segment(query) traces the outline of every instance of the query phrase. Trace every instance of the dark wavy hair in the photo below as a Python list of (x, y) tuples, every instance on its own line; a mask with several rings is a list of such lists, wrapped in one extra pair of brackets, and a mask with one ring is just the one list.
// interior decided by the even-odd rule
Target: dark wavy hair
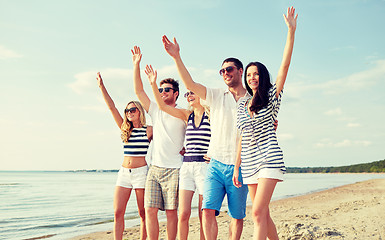
[[(272, 85), (270, 81), (270, 76), (269, 72), (266, 67), (262, 63), (258, 62), (251, 62), (246, 66), (245, 70), (244, 79), (244, 83), (249, 94), (253, 96), (251, 102), (250, 110), (256, 113), (260, 110), (268, 105), (269, 99), (268, 93), (270, 88), (272, 87)], [(248, 86), (247, 77), (247, 69), (251, 66), (256, 66), (258, 70), (259, 76), (259, 82), (257, 90), (255, 95), (253, 95), (253, 93), (252, 89)]]
[(177, 92), (178, 92), (178, 96), (177, 94), (176, 100), (178, 99), (179, 95), (179, 82), (176, 80), (172, 78), (165, 78), (167, 79), (163, 79), (160, 83), (160, 87), (162, 84), (169, 83), (167, 84), (172, 84), (173, 88), (174, 91)]

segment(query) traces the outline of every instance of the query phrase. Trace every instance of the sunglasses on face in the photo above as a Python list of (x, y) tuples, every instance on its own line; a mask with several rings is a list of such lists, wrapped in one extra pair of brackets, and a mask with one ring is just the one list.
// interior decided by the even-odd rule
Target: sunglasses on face
[(167, 87), (163, 88), (160, 88), (158, 89), (160, 94), (161, 93), (164, 92), (162, 91), (168, 92), (172, 89), (173, 90), (175, 90), (171, 87)]
[(190, 91), (191, 92), (186, 92), (184, 95), (185, 98), (189, 97), (191, 95), (196, 95), (194, 93)]
[(131, 107), (133, 108), (125, 109), (124, 112), (127, 113), (136, 113), (137, 109), (136, 107)]
[(225, 72), (230, 73), (236, 68), (233, 66), (228, 66), (230, 67), (223, 68), (219, 70), (219, 74), (222, 76)]

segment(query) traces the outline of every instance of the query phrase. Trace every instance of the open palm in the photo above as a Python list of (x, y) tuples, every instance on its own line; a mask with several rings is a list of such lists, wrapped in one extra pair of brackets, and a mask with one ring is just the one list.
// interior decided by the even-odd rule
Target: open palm
[(289, 29), (290, 28), (295, 30), (296, 29), (298, 13), (296, 16), (295, 13), (295, 8), (293, 7), (289, 7), (287, 11), (287, 15), (284, 15), (284, 18), (286, 23)]
[(134, 49), (131, 49), (132, 55), (133, 64), (135, 64), (140, 63), (142, 55), (141, 52), (140, 48), (138, 46), (134, 46)]

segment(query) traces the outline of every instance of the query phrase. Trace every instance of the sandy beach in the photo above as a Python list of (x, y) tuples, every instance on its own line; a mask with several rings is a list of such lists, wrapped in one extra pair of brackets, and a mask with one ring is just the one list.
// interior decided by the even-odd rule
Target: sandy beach
[[(299, 239), (385, 239), (385, 179), (375, 179), (339, 187), (305, 195), (274, 201), (270, 204), (271, 215), (276, 225), (280, 239), (292, 240)], [(228, 227), (230, 219), (226, 212), (222, 212), (217, 218), (219, 229), (218, 239), (228, 239)], [(73, 238), (71, 240), (79, 240), (100, 239), (104, 240), (113, 239), (112, 231), (99, 232)], [(253, 224), (250, 214), (250, 208), (248, 208), (247, 215), (244, 224), (242, 239), (252, 239), (253, 231)], [(190, 219), (190, 228), (189, 239), (199, 239), (199, 222), (197, 218)], [(125, 229), (124, 239), (139, 239), (139, 227), (134, 227)], [(160, 223), (160, 239), (166, 239), (165, 223)]]

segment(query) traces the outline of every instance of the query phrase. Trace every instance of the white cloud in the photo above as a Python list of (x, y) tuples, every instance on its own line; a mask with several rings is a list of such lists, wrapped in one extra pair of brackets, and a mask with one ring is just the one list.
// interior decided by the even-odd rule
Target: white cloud
[(370, 143), (372, 142), (365, 140), (353, 140), (345, 139), (341, 141), (337, 142), (334, 142), (330, 139), (322, 139), (321, 141), (313, 145), (317, 148), (334, 148), (353, 147), (366, 147), (372, 144)]
[(329, 116), (340, 115), (342, 114), (342, 110), (339, 108), (334, 108), (336, 109), (331, 109), (325, 112), (324, 113), (324, 114)]
[(277, 137), (279, 140), (280, 141), (285, 141), (294, 139), (294, 136), (292, 134), (286, 133), (277, 133)]
[[(79, 73), (74, 76), (76, 80), (75, 82), (68, 84), (68, 87), (78, 94), (82, 94), (89, 91), (94, 91), (95, 87), (97, 84), (96, 75), (97, 71), (86, 71), (88, 72), (83, 72)], [(117, 80), (122, 82), (127, 81), (132, 78), (132, 70), (115, 68), (109, 68), (101, 71), (100, 71), (105, 84), (106, 84), (106, 81), (113, 81), (115, 82)]]
[(0, 45), (0, 59), (8, 59), (17, 58), (21, 58), (24, 56), (22, 55), (17, 53), (11, 50), (4, 47), (5, 46)]
[(317, 83), (311, 84), (315, 81), (310, 81), (309, 79), (292, 83), (287, 86), (287, 90), (288, 94), (292, 97), (302, 97), (303, 93), (310, 92), (319, 91), (325, 94), (340, 94), (353, 91), (361, 91), (378, 83), (382, 81), (385, 77), (385, 59), (383, 59), (372, 62), (372, 68), (359, 72), (355, 73), (339, 79), (327, 81), (322, 83)]
[(358, 123), (349, 123), (348, 122), (347, 127), (352, 128), (359, 127), (362, 125)]
[(106, 107), (101, 105), (95, 106), (97, 105), (87, 105), (79, 106), (77, 105), (75, 106), (72, 105), (67, 107), (69, 109), (85, 111), (89, 111), (102, 112), (106, 112)]

